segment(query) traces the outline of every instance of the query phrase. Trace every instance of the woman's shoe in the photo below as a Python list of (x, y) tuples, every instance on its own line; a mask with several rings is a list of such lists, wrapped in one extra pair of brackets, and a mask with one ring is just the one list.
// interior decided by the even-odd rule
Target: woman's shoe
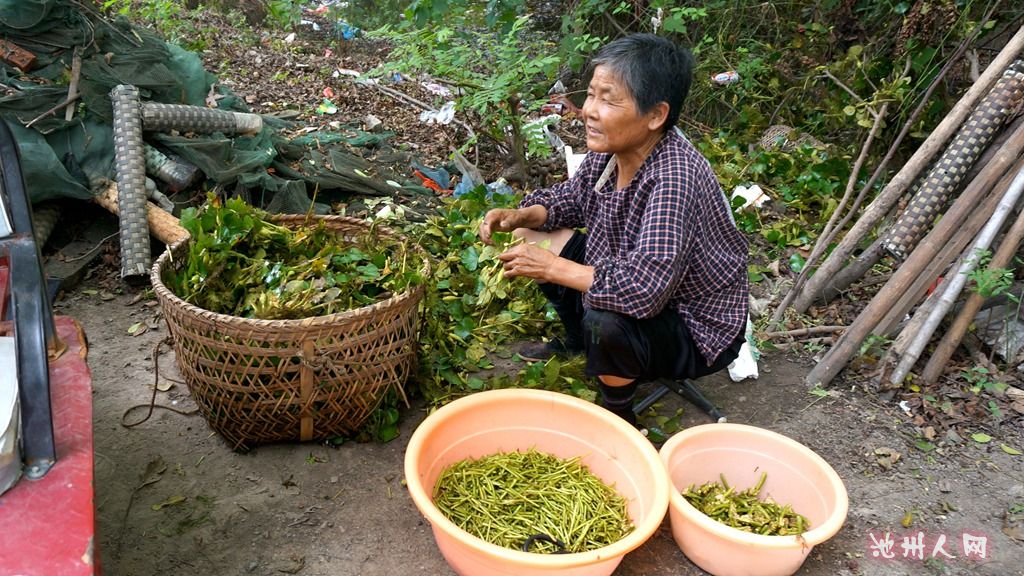
[(546, 342), (538, 342), (528, 343), (522, 346), (518, 352), (520, 357), (525, 361), (536, 362), (543, 362), (555, 357), (560, 358), (567, 358), (579, 355), (583, 353), (583, 346), (573, 346), (567, 343), (562, 339), (556, 339)]

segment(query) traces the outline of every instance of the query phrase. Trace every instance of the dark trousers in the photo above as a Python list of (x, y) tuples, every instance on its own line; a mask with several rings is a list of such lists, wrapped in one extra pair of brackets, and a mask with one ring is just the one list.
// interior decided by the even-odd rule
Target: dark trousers
[[(586, 353), (586, 374), (594, 377), (605, 375), (635, 380), (631, 385), (616, 387), (600, 384), (604, 406), (635, 424), (632, 405), (637, 383), (663, 378), (677, 379), (698, 378), (717, 372), (728, 366), (737, 357), (744, 338), (742, 330), (733, 343), (709, 364), (697, 347), (688, 329), (674, 308), (668, 307), (652, 318), (640, 319), (609, 311), (586, 308), (579, 291), (553, 284), (541, 284), (541, 289), (551, 302), (566, 328), (568, 346)], [(586, 236), (576, 231), (559, 255), (580, 264), (585, 263)]]

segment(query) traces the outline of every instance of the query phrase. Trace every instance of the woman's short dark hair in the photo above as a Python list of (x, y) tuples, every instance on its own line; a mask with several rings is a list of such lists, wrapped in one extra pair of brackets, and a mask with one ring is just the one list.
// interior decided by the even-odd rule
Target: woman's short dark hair
[(666, 102), (669, 106), (669, 113), (663, 128), (666, 132), (676, 125), (684, 102), (690, 87), (694, 63), (689, 51), (675, 45), (667, 39), (652, 34), (640, 33), (616, 39), (603, 47), (590, 63), (590, 75), (597, 66), (605, 66), (624, 83), (637, 105), (638, 111), (641, 115), (645, 114), (660, 102)]

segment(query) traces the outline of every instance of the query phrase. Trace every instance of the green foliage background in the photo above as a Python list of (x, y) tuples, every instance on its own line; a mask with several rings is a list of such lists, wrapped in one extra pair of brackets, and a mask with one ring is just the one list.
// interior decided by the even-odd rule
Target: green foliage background
[[(799, 272), (805, 255), (838, 204), (863, 141), (883, 105), (889, 110), (854, 186), (862, 187), (916, 107), (924, 100), (923, 110), (888, 166), (890, 172), (900, 167), (972, 82), (966, 65), (955, 66), (926, 101), (925, 91), (961, 42), (978, 31), (973, 43), (983, 66), (1024, 19), (1024, 4), (991, 0), (787, 0), (772, 2), (744, 0), (571, 0), (563, 3), (534, 0), (428, 0), (371, 2), (355, 0), (332, 6), (328, 17), (355, 25), (392, 44), (390, 59), (376, 74), (397, 70), (449, 81), (459, 91), (456, 108), (482, 137), (511, 151), (514, 161), (524, 163), (546, 152), (537, 135), (524, 129), (556, 79), (562, 80), (575, 104), (582, 104), (587, 60), (607, 41), (631, 32), (654, 32), (691, 48), (696, 58), (695, 80), (679, 126), (709, 159), (726, 193), (741, 185), (759, 184), (773, 199), (771, 210), (736, 212), (738, 225), (756, 241), (750, 270), (752, 281), (763, 279), (770, 262), (778, 260)], [(438, 262), (425, 304), (422, 390), (436, 404), (479, 389), (517, 385), (564, 390), (590, 398), (579, 364), (533, 364), (513, 376), (488, 376), (508, 340), (543, 335), (555, 318), (533, 285), (499, 282), (492, 248), (481, 245), (475, 231), (485, 209), (515, 202), (513, 197), (486, 198), (482, 190), (449, 204), (426, 223), (405, 228)], [(104, 8), (150, 22), (170, 38), (198, 51), (214, 31), (190, 25), (178, 3), (170, 0), (105, 0)], [(305, 4), (296, 0), (265, 0), (268, 25), (289, 30), (298, 24)], [(770, 147), (760, 142), (767, 128), (784, 125), (821, 142), (821, 146)], [(390, 402), (375, 419), (379, 439), (392, 436), (398, 415)], [(740, 80), (722, 87), (711, 80), (714, 73), (736, 71)], [(883, 173), (875, 190), (889, 180)]]

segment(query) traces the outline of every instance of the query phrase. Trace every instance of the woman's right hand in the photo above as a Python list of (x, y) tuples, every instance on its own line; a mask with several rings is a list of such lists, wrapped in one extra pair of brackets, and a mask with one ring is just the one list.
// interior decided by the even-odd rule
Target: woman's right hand
[(524, 218), (521, 210), (517, 209), (492, 209), (486, 213), (479, 227), (478, 234), (482, 241), (487, 244), (493, 244), (491, 237), (493, 232), (510, 232), (518, 228), (525, 226)]

